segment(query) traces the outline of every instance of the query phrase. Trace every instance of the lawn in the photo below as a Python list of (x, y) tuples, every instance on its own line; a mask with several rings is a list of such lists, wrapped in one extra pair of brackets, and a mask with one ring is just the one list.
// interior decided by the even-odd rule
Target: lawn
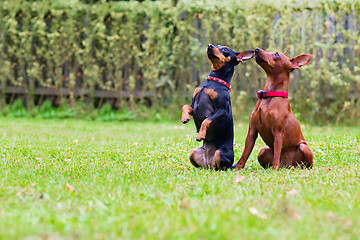
[[(0, 239), (194, 239), (360, 239), (360, 129), (355, 127), (326, 127), (302, 126), (304, 135), (314, 154), (314, 168), (310, 170), (299, 169), (263, 170), (257, 162), (257, 154), (264, 145), (260, 137), (244, 170), (220, 172), (196, 169), (189, 164), (188, 157), (189, 150), (198, 146), (193, 122), (183, 126), (180, 122), (96, 122), (77, 120), (43, 120), (8, 118), (0, 118)], [(242, 152), (247, 129), (247, 123), (235, 125), (235, 155), (238, 160)]]

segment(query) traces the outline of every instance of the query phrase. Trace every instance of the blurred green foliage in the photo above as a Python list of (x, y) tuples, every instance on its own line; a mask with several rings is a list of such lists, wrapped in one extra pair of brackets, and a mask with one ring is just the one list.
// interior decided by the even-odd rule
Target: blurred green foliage
[[(325, 122), (347, 123), (356, 122), (360, 115), (360, 40), (359, 36), (360, 4), (359, 0), (326, 0), (304, 1), (281, 0), (269, 1), (260, 0), (248, 1), (195, 1), (84, 1), (54, 0), (33, 1), (9, 0), (0, 3), (0, 106), (4, 107), (9, 100), (8, 86), (25, 89), (25, 109), (35, 116), (42, 114), (41, 109), (32, 110), (43, 103), (37, 100), (38, 89), (49, 89), (55, 91), (59, 102), (79, 111), (62, 112), (64, 117), (76, 116), (80, 112), (98, 118), (95, 108), (99, 108), (99, 112), (106, 112), (105, 106), (96, 103), (100, 91), (116, 94), (116, 104), (110, 105), (131, 112), (125, 119), (153, 115), (163, 111), (169, 117), (177, 117), (183, 104), (190, 102), (194, 88), (202, 82), (209, 72), (210, 64), (204, 52), (208, 43), (227, 45), (237, 51), (259, 47), (269, 51), (285, 51), (292, 57), (303, 53), (314, 54), (314, 59), (306, 66), (291, 75), (290, 94), (293, 109), (301, 119), (318, 123)], [(264, 72), (251, 60), (237, 67), (232, 83), (232, 99), (234, 116), (246, 119), (255, 99), (255, 92), (263, 87), (266, 78)], [(152, 107), (145, 112), (141, 106), (149, 106), (150, 101)], [(106, 113), (110, 120), (114, 117)]]

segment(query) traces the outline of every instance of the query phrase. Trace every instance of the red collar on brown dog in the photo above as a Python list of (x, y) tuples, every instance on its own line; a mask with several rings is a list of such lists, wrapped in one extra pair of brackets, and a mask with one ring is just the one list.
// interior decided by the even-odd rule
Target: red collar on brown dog
[(288, 93), (284, 91), (265, 91), (261, 90), (257, 92), (257, 98), (261, 99), (264, 98), (275, 97), (279, 97), (288, 98)]

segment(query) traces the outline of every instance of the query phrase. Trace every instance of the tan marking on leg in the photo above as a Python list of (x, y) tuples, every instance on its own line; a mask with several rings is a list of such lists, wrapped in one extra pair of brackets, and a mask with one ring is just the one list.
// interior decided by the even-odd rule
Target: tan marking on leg
[(220, 163), (220, 150), (217, 150), (214, 155), (213, 157), (212, 166), (211, 164), (211, 169), (220, 170), (221, 170), (220, 167), (221, 166)]
[(215, 90), (206, 88), (204, 91), (210, 98), (211, 100), (215, 100), (217, 98), (218, 94)]
[(204, 87), (199, 87), (195, 89), (193, 95), (193, 99), (203, 88)]
[(204, 149), (200, 148), (196, 149), (192, 149), (190, 153), (189, 158), (190, 161), (193, 166), (198, 168), (201, 167), (206, 168), (206, 166), (204, 154)]
[(202, 122), (202, 123), (198, 134), (196, 139), (197, 141), (201, 141), (201, 140), (205, 139), (206, 133), (208, 128), (212, 123), (212, 121), (207, 118)]
[(192, 117), (193, 113), (193, 108), (189, 105), (184, 105), (182, 109), (182, 117), (181, 121), (185, 124), (186, 123), (190, 120), (190, 114)]
[(204, 161), (206, 165), (207, 168), (212, 169), (214, 155), (217, 149), (216, 148), (215, 144), (212, 142), (204, 142), (204, 146), (203, 144), (204, 150), (204, 156), (205, 160)]

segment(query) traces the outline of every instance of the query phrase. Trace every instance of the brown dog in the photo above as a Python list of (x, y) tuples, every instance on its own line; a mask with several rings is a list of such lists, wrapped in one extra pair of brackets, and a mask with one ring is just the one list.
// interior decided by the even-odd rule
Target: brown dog
[(244, 168), (246, 162), (254, 146), (258, 132), (268, 147), (264, 147), (260, 152), (258, 156), (258, 161), (263, 168), (271, 167), (274, 169), (281, 167), (302, 166), (311, 168), (313, 164), (313, 155), (306, 142), (301, 131), (300, 126), (294, 114), (291, 109), (287, 96), (289, 81), (289, 73), (295, 69), (305, 65), (312, 59), (313, 55), (303, 54), (291, 59), (285, 55), (277, 52), (273, 53), (257, 48), (255, 50), (255, 60), (264, 70), (267, 76), (267, 80), (263, 91), (258, 91), (258, 100), (254, 109), (251, 114), (248, 133), (246, 138), (244, 151), (236, 167), (237, 170)]

